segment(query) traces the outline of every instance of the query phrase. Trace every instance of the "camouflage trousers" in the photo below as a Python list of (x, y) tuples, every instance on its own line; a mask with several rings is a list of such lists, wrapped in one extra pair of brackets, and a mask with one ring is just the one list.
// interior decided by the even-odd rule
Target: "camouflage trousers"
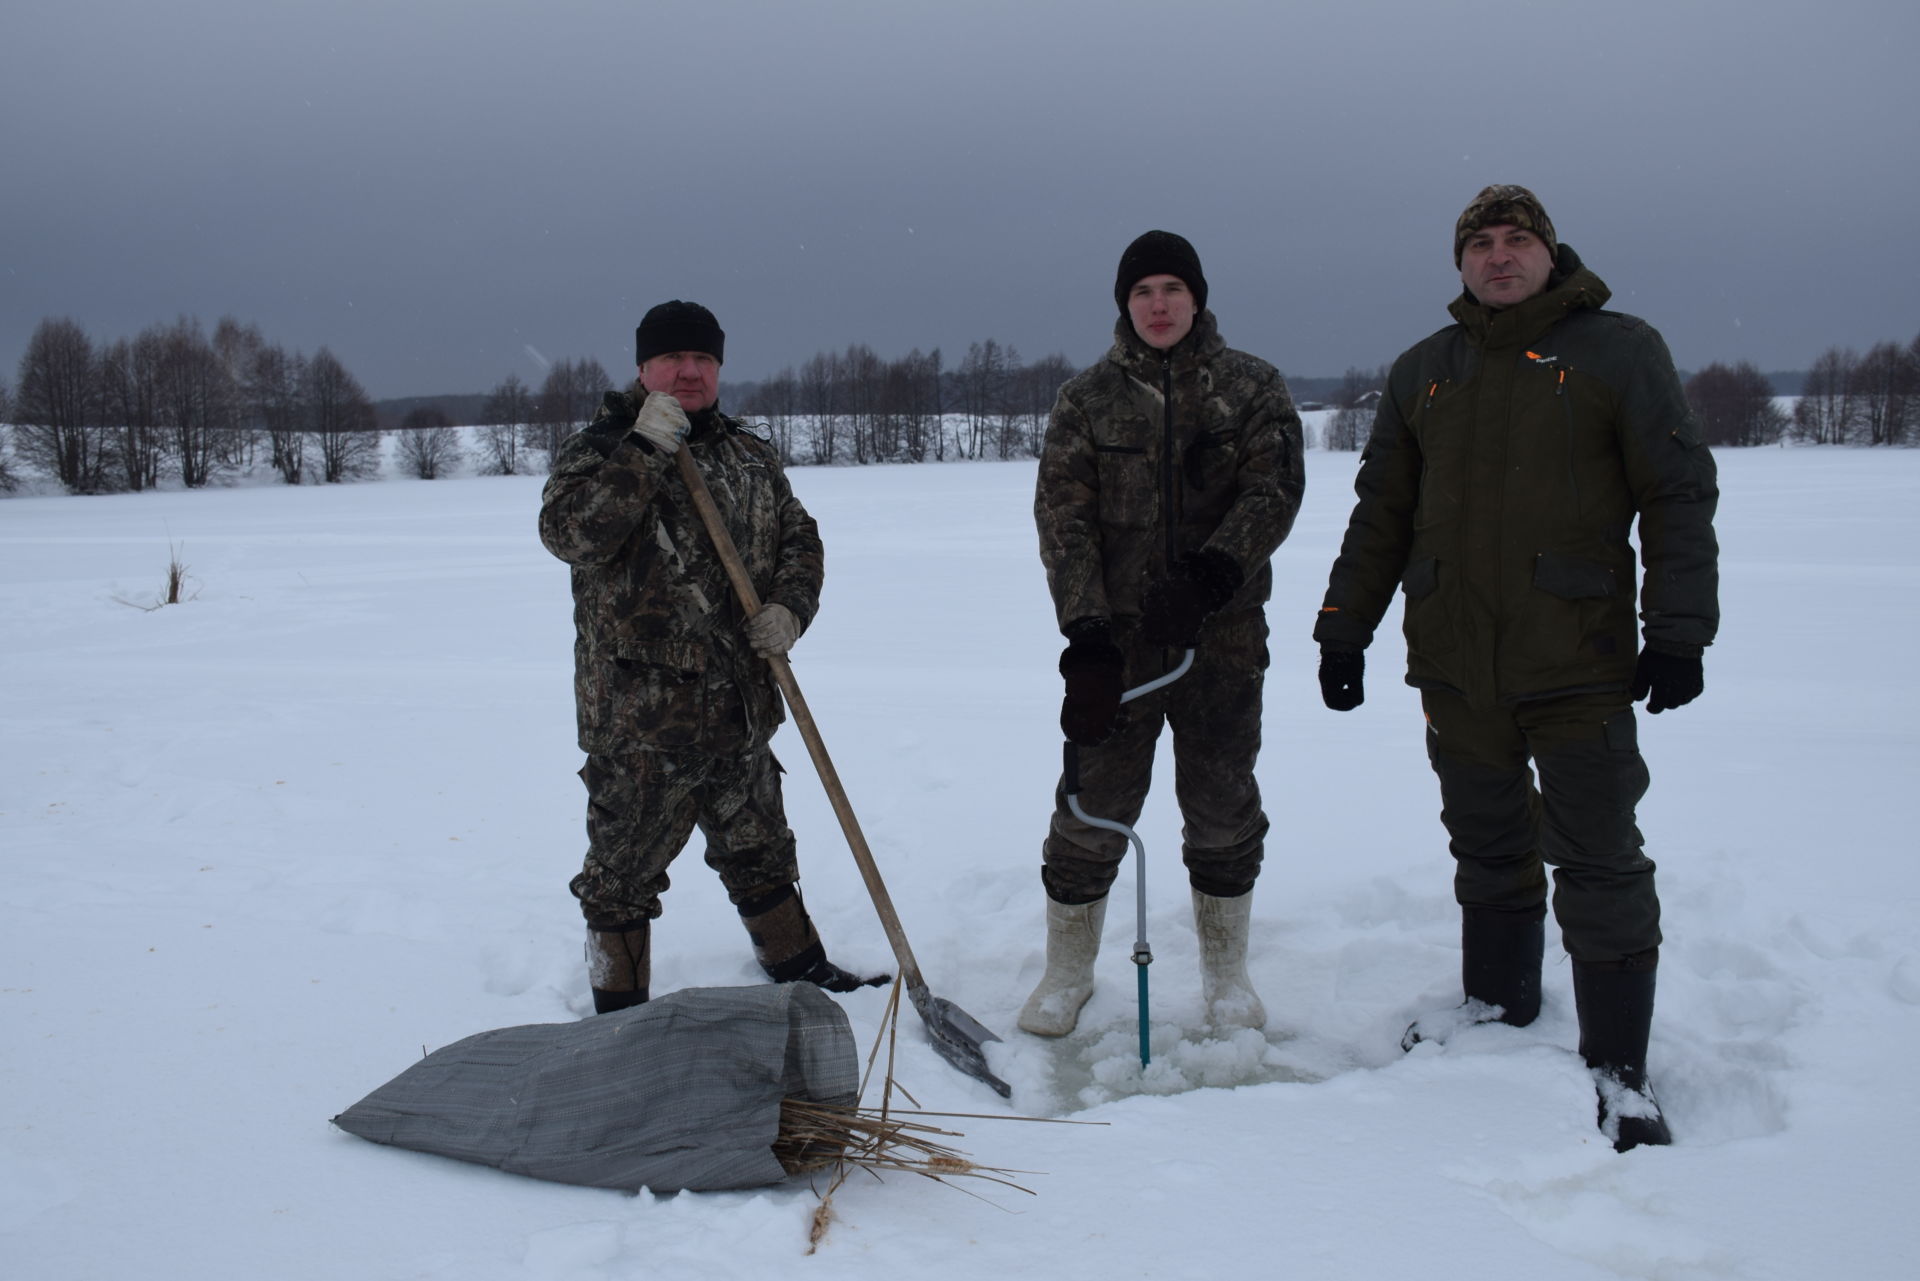
[(660, 897), (669, 887), (668, 869), (698, 826), (706, 841), (705, 862), (718, 873), (734, 905), (799, 879), (794, 836), (784, 817), (778, 761), (764, 745), (740, 755), (713, 756), (695, 752), (655, 751), (616, 755), (590, 755), (579, 773), (588, 791), (587, 830), (589, 845), (582, 870), (570, 884), (590, 928), (609, 929), (660, 916)]
[[(1261, 742), (1262, 691), (1267, 663), (1267, 625), (1262, 611), (1245, 611), (1213, 619), (1204, 632), (1192, 669), (1174, 684), (1123, 706), (1121, 727), (1104, 745), (1079, 749), (1080, 807), (1090, 816), (1134, 825), (1148, 795), (1156, 746), (1163, 725), (1172, 729), (1176, 799), (1183, 819), (1182, 858), (1193, 887), (1215, 897), (1238, 897), (1251, 889), (1258, 875), (1269, 825), (1253, 773)], [(1049, 896), (1059, 903), (1079, 904), (1105, 897), (1131, 845), (1120, 834), (1088, 826), (1073, 815), (1058, 787), (1049, 834), (1043, 845), (1042, 879)], [(1116, 624), (1115, 639), (1125, 655), (1128, 688), (1151, 680), (1176, 666), (1181, 652), (1141, 643), (1132, 626)]]
[(1456, 863), (1455, 892), (1458, 903), (1507, 911), (1535, 911), (1547, 902), (1546, 866), (1553, 867), (1553, 910), (1570, 957), (1587, 965), (1611, 964), (1660, 944), (1660, 908), (1654, 884), (1655, 864), (1645, 856), (1634, 812), (1650, 781), (1638, 747), (1634, 713), (1623, 693), (1580, 695), (1480, 710), (1454, 694), (1424, 691), (1428, 754), (1442, 791), (1442, 816)]

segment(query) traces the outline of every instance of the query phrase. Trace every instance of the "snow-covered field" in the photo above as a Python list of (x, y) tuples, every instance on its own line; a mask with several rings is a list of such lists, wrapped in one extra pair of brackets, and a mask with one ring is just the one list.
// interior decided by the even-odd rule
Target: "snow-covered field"
[[(1252, 965), (1272, 1026), (1222, 1043), (1200, 1036), (1196, 955), (1167, 784), (1146, 812), (1156, 1063), (1144, 1081), (1135, 1059), (1131, 911), (1115, 909), (1083, 1034), (1049, 1045), (1013, 1032), (1013, 1014), (1040, 970), (1038, 851), (1058, 762), (1056, 650), (1030, 519), (1031, 463), (794, 471), (829, 547), (826, 605), (794, 662), (933, 988), (1006, 1035), (994, 1063), (1015, 1088), (1010, 1104), (944, 1065), (903, 1019), (898, 1077), (928, 1109), (1101, 1121), (1097, 1127), (970, 1119), (958, 1144), (986, 1163), (1037, 1172), (980, 1200), (912, 1177), (850, 1181), (818, 1253), (804, 1254), (814, 1195), (804, 1184), (736, 1194), (638, 1196), (552, 1185), (358, 1141), (327, 1119), (430, 1049), (487, 1027), (578, 1018), (589, 1008), (569, 878), (584, 845), (572, 726), (568, 574), (534, 539), (535, 477), (0, 501), (0, 1029), (0, 1274), (25, 1281), (151, 1278), (911, 1278), (1052, 1277), (1891, 1278), (1912, 1276), (1914, 1159), (1920, 1132), (1920, 874), (1913, 793), (1920, 759), (1920, 452), (1765, 450), (1721, 453), (1724, 626), (1699, 703), (1641, 723), (1655, 782), (1641, 817), (1660, 870), (1668, 932), (1652, 1058), (1677, 1145), (1616, 1156), (1594, 1128), (1591, 1086), (1577, 1059), (1566, 958), (1549, 947), (1546, 1012), (1532, 1029), (1486, 1027), (1402, 1056), (1396, 1040), (1411, 1015), (1457, 994), (1457, 924), (1437, 800), (1392, 628), (1372, 653), (1367, 704), (1343, 717), (1320, 707), (1308, 630), (1348, 506), (1353, 454), (1310, 453), (1307, 507), (1278, 557), (1262, 781), (1274, 829), (1256, 902)], [(810, 903), (839, 961), (882, 968), (891, 954), (792, 729), (779, 740)], [(656, 935), (656, 990), (759, 980), (717, 880), (689, 850)], [(143, 611), (161, 587), (171, 543), (189, 567), (190, 603)], [(886, 994), (840, 997), (864, 1046), (876, 1035)]]

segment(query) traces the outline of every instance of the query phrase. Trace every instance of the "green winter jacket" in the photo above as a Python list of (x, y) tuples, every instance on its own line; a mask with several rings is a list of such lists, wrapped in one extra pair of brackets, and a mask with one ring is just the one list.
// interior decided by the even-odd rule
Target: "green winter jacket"
[(1056, 400), (1039, 463), (1034, 509), (1043, 559), (1060, 627), (1088, 617), (1137, 617), (1146, 591), (1182, 556), (1205, 547), (1225, 553), (1240, 567), (1244, 581), (1223, 612), (1259, 608), (1272, 592), (1268, 560), (1292, 527), (1304, 491), (1300, 423), (1283, 379), (1271, 364), (1223, 345), (1211, 312), (1201, 312), (1188, 336), (1164, 354), (1141, 341), (1125, 316), (1116, 325), (1116, 342), (1103, 360), (1065, 383)]
[(1713, 640), (1717, 622), (1716, 468), (1697, 431), (1666, 347), (1658, 332), (1636, 317), (1600, 310), (1610, 291), (1563, 243), (1546, 291), (1510, 309), (1489, 309), (1465, 292), (1449, 309), (1458, 321), (1406, 351), (1393, 365), (1356, 481), (1357, 499), (1314, 632), (1320, 643), (1358, 649), (1369, 644), (1398, 584), (1404, 592), (1409, 685), (1450, 690), (1479, 705), (1629, 688), (1636, 664), (1634, 521), (1645, 573), (1640, 623), (1649, 648), (1695, 657)]
[[(579, 746), (593, 755), (667, 749), (734, 755), (766, 743), (785, 714), (769, 666), (748, 645), (742, 625), (744, 615), (672, 457), (655, 450), (630, 430), (644, 391), (609, 392), (593, 424), (564, 442), (543, 494), (538, 530), (546, 548), (572, 567)], [(786, 605), (804, 631), (816, 612), (823, 578), (823, 550), (815, 523), (791, 490), (774, 447), (716, 410), (696, 414), (686, 447), (701, 471), (763, 602)]]

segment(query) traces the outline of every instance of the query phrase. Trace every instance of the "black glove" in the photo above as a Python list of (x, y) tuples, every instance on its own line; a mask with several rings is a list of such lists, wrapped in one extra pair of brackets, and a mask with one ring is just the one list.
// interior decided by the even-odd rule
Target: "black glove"
[(1204, 622), (1230, 600), (1243, 581), (1243, 572), (1231, 556), (1216, 549), (1204, 548), (1178, 559), (1170, 576), (1149, 587), (1142, 604), (1141, 636), (1148, 644), (1186, 649), (1195, 645)]
[(1357, 650), (1341, 649), (1323, 644), (1318, 676), (1325, 705), (1334, 711), (1350, 711), (1364, 702), (1363, 676), (1364, 672), (1364, 652)]
[(1690, 703), (1703, 692), (1704, 682), (1702, 658), (1680, 656), (1645, 647), (1638, 658), (1631, 696), (1632, 702), (1648, 698), (1647, 712), (1653, 714)]
[(1123, 686), (1123, 656), (1112, 640), (1108, 619), (1088, 618), (1071, 623), (1065, 630), (1069, 642), (1058, 663), (1066, 684), (1060, 719), (1061, 727), (1068, 740), (1082, 747), (1096, 746), (1110, 738), (1119, 724)]

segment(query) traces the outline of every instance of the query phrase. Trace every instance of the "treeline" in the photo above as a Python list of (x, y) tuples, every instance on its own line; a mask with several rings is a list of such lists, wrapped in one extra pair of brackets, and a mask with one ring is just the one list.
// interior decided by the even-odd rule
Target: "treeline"
[(789, 463), (881, 463), (1037, 456), (1057, 390), (1076, 371), (1063, 355), (1054, 354), (1026, 364), (1016, 349), (991, 339), (971, 344), (958, 366), (948, 369), (939, 348), (886, 361), (864, 344), (851, 345), (843, 352), (824, 352), (747, 388), (738, 412), (770, 426), (775, 445)]
[(36, 328), (20, 361), (11, 398), (0, 385), (0, 422), (12, 422), (12, 441), (0, 439), (0, 487), (15, 487), (14, 462), (52, 477), (74, 494), (151, 490), (166, 476), (198, 488), (267, 459), (289, 484), (310, 475), (329, 482), (369, 474), (378, 464), (379, 441), (371, 401), (358, 381), (324, 345), (311, 356), (268, 342), (256, 327), (224, 316), (209, 336), (196, 318), (184, 317), (99, 346), (72, 318), (44, 319)]

